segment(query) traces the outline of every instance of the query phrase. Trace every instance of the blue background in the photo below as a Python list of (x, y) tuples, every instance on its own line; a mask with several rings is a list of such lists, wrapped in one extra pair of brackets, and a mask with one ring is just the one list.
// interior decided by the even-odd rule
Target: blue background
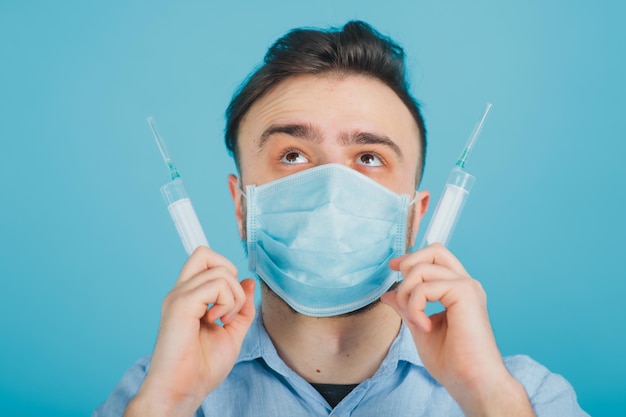
[(246, 275), (246, 261), (236, 230), (225, 177), (235, 170), (223, 144), (223, 113), (235, 88), (259, 62), (270, 43), (292, 27), (340, 25), (349, 19), (364, 19), (405, 46), (414, 94), (422, 101), (430, 140), (423, 188), (430, 189), (436, 201), (446, 177), (487, 100), (495, 105), (467, 167), (478, 179), (450, 247), (488, 291), (490, 315), (503, 354), (526, 353), (568, 379), (576, 389), (581, 406), (594, 416), (626, 416), (626, 315), (624, 267), (623, 164), (626, 147), (624, 137), (626, 3), (619, 1), (401, 1), (232, 1), (228, 2), (84, 1), (43, 2), (3, 0), (0, 6), (0, 135), (2, 156), (0, 236), (0, 416), (85, 416), (107, 396), (126, 368), (153, 348), (162, 302), (186, 257), (158, 190), (169, 179), (145, 120), (153, 114), (186, 183), (213, 248), (231, 258)]

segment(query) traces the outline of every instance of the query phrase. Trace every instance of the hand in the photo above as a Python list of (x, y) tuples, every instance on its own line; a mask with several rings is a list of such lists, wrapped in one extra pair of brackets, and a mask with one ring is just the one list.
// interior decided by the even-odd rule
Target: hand
[[(238, 355), (244, 338), (255, 316), (254, 297), (255, 280), (247, 279), (239, 283), (235, 266), (225, 258), (206, 247), (200, 247), (194, 251), (184, 266), (177, 282), (163, 302), (161, 323), (148, 374), (137, 395), (130, 404), (125, 415), (163, 415), (174, 416), (193, 415), (207, 394), (217, 387), (229, 373)], [(221, 318), (223, 326), (215, 322)]]
[[(486, 304), (486, 295), (480, 283), (470, 277), (460, 262), (443, 245), (435, 244), (419, 251), (393, 259), (390, 263), (391, 269), (401, 272), (404, 280), (396, 289), (385, 294), (381, 299), (398, 313), (410, 330), (421, 358), (428, 372), (448, 390), (467, 415), (499, 415), (511, 415), (519, 410), (520, 415), (534, 415), (523, 387), (509, 374), (503, 362), (490, 325)], [(428, 302), (439, 301), (446, 310), (428, 317), (424, 311)]]

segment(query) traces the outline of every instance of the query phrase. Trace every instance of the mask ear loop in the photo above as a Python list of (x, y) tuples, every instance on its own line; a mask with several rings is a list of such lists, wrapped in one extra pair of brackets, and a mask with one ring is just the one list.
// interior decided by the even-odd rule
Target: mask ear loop
[[(417, 230), (414, 234), (411, 230), (411, 236), (414, 244), (406, 249), (406, 253), (414, 252), (413, 251), (413, 250), (416, 244), (417, 236)], [(416, 188), (414, 197), (408, 204), (407, 209), (410, 210), (412, 206), (417, 202), (419, 190), (417, 189)]]
[(243, 197), (247, 199), (247, 195), (243, 190), (240, 177), (237, 181), (238, 186), (238, 190), (239, 190)]

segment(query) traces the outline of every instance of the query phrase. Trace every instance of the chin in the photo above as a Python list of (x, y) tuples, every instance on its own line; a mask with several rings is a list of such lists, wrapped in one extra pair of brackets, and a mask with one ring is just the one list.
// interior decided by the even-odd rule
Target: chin
[[(294, 315), (301, 316), (305, 316), (320, 319), (338, 319), (357, 316), (369, 312), (381, 304), (382, 304), (379, 298), (370, 303), (356, 310), (349, 312), (333, 316), (319, 317), (308, 316), (295, 310), (281, 298), (260, 278), (259, 279), (261, 284), (263, 297), (271, 297), (282, 304), (287, 309)], [(400, 284), (397, 282), (392, 285), (388, 291), (395, 289)]]

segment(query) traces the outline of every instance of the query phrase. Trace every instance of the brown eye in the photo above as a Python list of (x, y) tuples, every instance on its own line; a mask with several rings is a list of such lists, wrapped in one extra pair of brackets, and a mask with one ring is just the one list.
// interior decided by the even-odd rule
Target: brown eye
[(382, 164), (381, 158), (379, 158), (376, 154), (372, 153), (364, 153), (360, 155), (359, 155), (357, 163), (362, 165), (373, 166), (381, 166)]
[(307, 158), (303, 156), (301, 152), (296, 150), (291, 150), (287, 152), (282, 156), (281, 161), (288, 164), (299, 164), (308, 162)]

